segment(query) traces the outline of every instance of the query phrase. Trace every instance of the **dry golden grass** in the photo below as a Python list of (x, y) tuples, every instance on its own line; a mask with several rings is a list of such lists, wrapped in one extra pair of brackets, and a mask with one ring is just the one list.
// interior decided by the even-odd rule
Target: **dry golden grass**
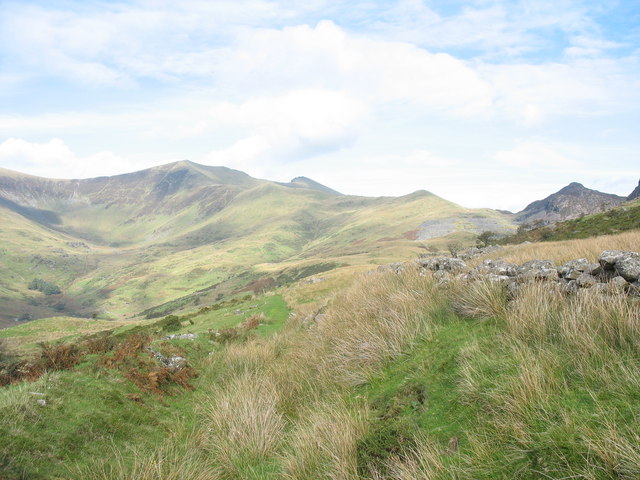
[(427, 331), (429, 327), (428, 313), (437, 301), (435, 284), (431, 278), (420, 276), (417, 270), (410, 270), (398, 275), (377, 272), (364, 276), (356, 283), (337, 297), (325, 317), (317, 325), (315, 331), (317, 342), (325, 346), (326, 353), (322, 360), (326, 371), (347, 385), (356, 385), (366, 382), (370, 374), (384, 361), (401, 354), (418, 335)]
[(439, 478), (456, 478), (453, 471), (448, 471), (443, 462), (443, 450), (426, 438), (416, 439), (416, 446), (403, 457), (395, 457), (388, 463), (389, 475), (385, 479), (392, 480), (435, 480)]
[(615, 235), (607, 235), (585, 239), (550, 242), (541, 242), (526, 244), (506, 246), (498, 251), (471, 262), (472, 265), (478, 263), (482, 260), (489, 258), (495, 259), (500, 258), (510, 263), (520, 264), (531, 260), (544, 259), (552, 260), (555, 264), (560, 265), (570, 260), (581, 258), (586, 258), (591, 261), (595, 262), (602, 251), (607, 250), (619, 250), (636, 251), (640, 250), (640, 229)]
[(473, 282), (455, 282), (451, 284), (449, 288), (452, 299), (452, 306), (455, 312), (463, 316), (482, 319), (493, 318), (503, 318), (505, 314), (507, 302), (507, 296), (506, 287), (503, 283), (487, 280), (478, 280)]
[(279, 393), (275, 385), (268, 376), (264, 376), (253, 373), (245, 373), (232, 380), (216, 393), (202, 410), (206, 416), (203, 432), (202, 444), (212, 453), (221, 475), (235, 477), (245, 468), (266, 462), (274, 455), (283, 439), (284, 420), (277, 408)]
[(590, 439), (590, 445), (594, 452), (604, 463), (608, 469), (608, 474), (613, 478), (619, 478), (624, 480), (628, 480), (640, 478), (640, 435), (634, 431), (628, 431), (622, 436), (620, 426), (610, 423), (607, 427), (605, 435), (599, 435), (595, 432), (591, 432)]
[(594, 289), (580, 290), (575, 296), (565, 297), (554, 284), (532, 283), (521, 287), (506, 316), (507, 329), (515, 337), (528, 342), (547, 343), (551, 341), (561, 342), (582, 355), (601, 353), (606, 354), (611, 349), (618, 351), (637, 351), (640, 344), (640, 304), (623, 294), (615, 293), (604, 295)]
[(366, 409), (362, 406), (358, 409), (349, 408), (340, 397), (334, 396), (310, 405), (306, 410), (290, 435), (289, 449), (282, 459), (283, 477), (290, 480), (315, 480), (319, 479), (342, 480), (350, 480), (358, 478), (357, 471), (357, 443), (366, 430)]
[(189, 435), (184, 438), (170, 438), (162, 445), (150, 452), (135, 449), (125, 454), (116, 449), (104, 459), (95, 459), (89, 467), (77, 469), (71, 469), (72, 478), (88, 480), (216, 480), (220, 478), (209, 465), (204, 455), (195, 448), (196, 440)]

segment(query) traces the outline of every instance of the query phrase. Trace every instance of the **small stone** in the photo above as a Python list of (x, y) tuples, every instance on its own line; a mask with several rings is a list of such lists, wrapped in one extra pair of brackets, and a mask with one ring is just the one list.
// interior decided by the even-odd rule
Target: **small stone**
[(44, 399), (40, 399), (40, 398), (35, 401), (39, 404), (38, 405), (42, 406), (46, 406), (47, 405), (47, 401)]

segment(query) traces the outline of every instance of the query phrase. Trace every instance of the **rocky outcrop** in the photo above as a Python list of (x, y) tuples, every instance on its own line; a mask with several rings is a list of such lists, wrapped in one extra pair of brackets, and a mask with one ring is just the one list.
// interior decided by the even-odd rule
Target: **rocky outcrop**
[[(462, 259), (449, 257), (419, 258), (416, 263), (422, 274), (430, 271), (441, 284), (454, 279), (466, 281), (485, 280), (507, 283), (511, 292), (515, 291), (521, 284), (534, 281), (555, 282), (568, 293), (574, 292), (580, 289), (596, 288), (603, 291), (625, 292), (635, 295), (640, 295), (640, 253), (624, 251), (603, 251), (599, 258), (599, 263), (593, 263), (584, 258), (569, 261), (557, 267), (549, 260), (534, 260), (519, 265), (508, 263), (503, 260), (487, 259), (474, 268), (469, 268)], [(397, 267), (393, 270), (400, 273)]]
[(522, 224), (540, 222), (544, 225), (577, 218), (583, 215), (595, 213), (614, 207), (624, 202), (627, 198), (612, 194), (609, 194), (586, 188), (582, 184), (574, 182), (542, 200), (533, 202), (515, 216), (516, 221)]
[(627, 198), (627, 201), (636, 200), (634, 199), (640, 198), (640, 180), (637, 187), (636, 185), (636, 187)]

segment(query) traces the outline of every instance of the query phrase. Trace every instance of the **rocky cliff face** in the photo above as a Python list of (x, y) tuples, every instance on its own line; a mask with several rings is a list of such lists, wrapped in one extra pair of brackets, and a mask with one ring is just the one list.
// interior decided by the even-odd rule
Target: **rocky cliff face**
[(637, 187), (636, 185), (636, 187), (627, 198), (627, 201), (636, 200), (634, 199), (640, 198), (640, 180)]
[(518, 223), (531, 223), (539, 221), (546, 224), (577, 218), (582, 215), (594, 213), (619, 205), (627, 199), (613, 194), (609, 194), (586, 188), (582, 184), (574, 182), (542, 200), (536, 201), (530, 204), (523, 210), (517, 213), (515, 218)]

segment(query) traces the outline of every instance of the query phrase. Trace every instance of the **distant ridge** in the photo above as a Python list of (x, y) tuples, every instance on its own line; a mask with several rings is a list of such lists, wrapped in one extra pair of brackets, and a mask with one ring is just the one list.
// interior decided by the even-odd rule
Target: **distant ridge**
[(304, 188), (318, 191), (334, 195), (344, 195), (339, 192), (317, 182), (307, 177), (300, 176), (294, 178), (288, 183), (283, 183), (282, 185), (292, 188)]
[(594, 213), (616, 206), (625, 201), (625, 197), (601, 192), (587, 188), (576, 182), (572, 182), (557, 192), (541, 200), (535, 201), (530, 204), (515, 216), (517, 223), (530, 223), (538, 221), (547, 224), (577, 218), (582, 215)]

